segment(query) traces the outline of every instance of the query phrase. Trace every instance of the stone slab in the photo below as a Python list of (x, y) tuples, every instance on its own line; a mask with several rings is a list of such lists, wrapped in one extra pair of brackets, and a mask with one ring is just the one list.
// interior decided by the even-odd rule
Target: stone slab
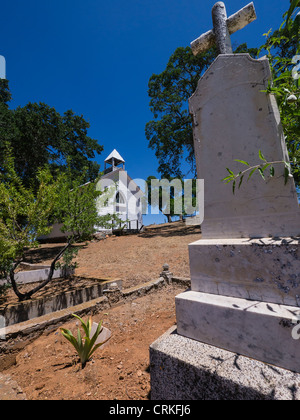
[(0, 373), (0, 401), (27, 400), (26, 395), (19, 386), (16, 381), (15, 381), (8, 375), (4, 375)]
[[(107, 328), (102, 326), (101, 331), (96, 341), (95, 340), (95, 345), (102, 344), (100, 347), (102, 349), (107, 346), (110, 339), (112, 335), (111, 331)], [(90, 338), (92, 338), (96, 332), (99, 324), (93, 322), (91, 330)]]
[(189, 291), (176, 296), (176, 312), (178, 328), (178, 333), (183, 336), (264, 362), (293, 371), (300, 372), (300, 346), (298, 340), (293, 339), (292, 332), (300, 317), (300, 312), (299, 308), (255, 301)]
[[(2, 350), (1, 344), (5, 345), (9, 341), (19, 337), (25, 338), (33, 334), (38, 334), (46, 329), (56, 328), (56, 325), (67, 322), (72, 318), (74, 313), (80, 316), (87, 314), (96, 313), (119, 304), (123, 304), (129, 301), (133, 301), (150, 293), (154, 293), (166, 286), (164, 279), (160, 277), (160, 279), (135, 286), (120, 293), (120, 296), (115, 302), (114, 299), (109, 299), (110, 296), (102, 296), (96, 299), (52, 313), (20, 323), (9, 326), (5, 326), (5, 320), (0, 317), (0, 355)], [(188, 287), (188, 279), (174, 278), (174, 283)]]
[(176, 326), (172, 328), (150, 346), (151, 399), (164, 401), (175, 400), (300, 400), (300, 375), (283, 369), (267, 365), (261, 362), (202, 343), (179, 335), (176, 330)]
[[(0, 329), (0, 345), (19, 336), (22, 337), (26, 337), (36, 333), (39, 335), (44, 329), (55, 329), (59, 325), (73, 319), (73, 314), (76, 314), (82, 317), (83, 315), (95, 312), (96, 313), (100, 308), (105, 309), (109, 307), (109, 303), (106, 297), (101, 296), (99, 298), (74, 306), (55, 312), (13, 325), (4, 327)], [(0, 354), (1, 352), (1, 345), (0, 347)]]
[(300, 306), (300, 240), (288, 238), (275, 240), (267, 238), (257, 240), (235, 239), (223, 239), (199, 240), (189, 245), (191, 281), (192, 290), (200, 292), (268, 302), (293, 306)]
[[(19, 272), (15, 275), (15, 279), (18, 284), (27, 284), (34, 283), (42, 281), (44, 281), (48, 278), (50, 270), (49, 266), (45, 268), (36, 269), (29, 271), (23, 271)], [(53, 277), (51, 278), (56, 279), (62, 277), (62, 270), (60, 269), (56, 269), (58, 270), (54, 270)], [(8, 280), (4, 279), (0, 279), (0, 286), (5, 284), (9, 282)]]
[(90, 282), (90, 286), (65, 292), (58, 289), (58, 293), (45, 297), (37, 297), (33, 296), (33, 298), (16, 304), (10, 304), (3, 308), (0, 308), (0, 316), (4, 317), (6, 326), (17, 324), (28, 320), (33, 319), (74, 306), (96, 299), (103, 295), (105, 289), (109, 287), (112, 284), (116, 283), (122, 289), (122, 280), (116, 279), (112, 279), (108, 281), (101, 281), (101, 280)]
[(272, 78), (268, 59), (254, 60), (247, 54), (219, 55), (200, 80), (196, 91), (189, 101), (193, 122), (194, 141), (198, 179), (204, 179), (205, 189), (204, 221), (202, 225), (202, 239), (225, 238), (291, 236), (300, 236), (300, 213), (295, 185), (293, 178), (289, 179), (286, 186), (284, 182), (284, 164), (275, 165), (275, 176), (262, 179), (259, 174), (254, 174), (249, 182), (244, 181), (240, 189), (236, 188), (235, 196), (232, 191), (232, 183), (226, 184), (221, 180), (228, 176), (227, 167), (236, 174), (246, 169), (246, 166), (234, 160), (238, 159), (246, 161), (252, 166), (262, 163), (259, 157), (259, 149), (269, 162), (289, 160), (288, 153), (280, 120), (279, 110), (274, 96), (263, 92)]

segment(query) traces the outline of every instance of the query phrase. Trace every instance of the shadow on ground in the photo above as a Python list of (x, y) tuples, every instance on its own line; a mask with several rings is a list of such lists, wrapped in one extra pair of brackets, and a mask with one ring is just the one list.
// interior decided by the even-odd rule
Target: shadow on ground
[[(40, 248), (32, 249), (28, 250), (25, 254), (25, 258), (24, 262), (32, 264), (40, 264), (44, 262), (45, 261), (49, 261), (54, 260), (54, 259), (59, 253), (64, 246), (66, 244), (62, 243), (58, 245), (57, 244), (53, 245), (54, 244), (43, 244)], [(77, 244), (79, 245), (74, 245), (74, 247), (84, 247), (87, 245), (85, 244)]]
[(162, 225), (152, 225), (145, 228), (144, 232), (140, 233), (139, 236), (145, 238), (151, 238), (160, 236), (161, 237), (177, 237), (197, 234), (201, 235), (201, 229), (199, 225), (189, 226), (182, 222), (175, 222)]

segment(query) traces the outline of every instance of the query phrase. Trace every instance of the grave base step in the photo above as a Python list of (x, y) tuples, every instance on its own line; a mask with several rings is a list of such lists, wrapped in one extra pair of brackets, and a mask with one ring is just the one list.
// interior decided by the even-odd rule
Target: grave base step
[(151, 399), (164, 401), (171, 400), (300, 400), (300, 375), (283, 369), (274, 367), (252, 359), (233, 353), (181, 336), (177, 333), (176, 326), (171, 329), (150, 346), (151, 392)]
[(293, 338), (296, 329), (300, 330), (297, 326), (297, 320), (300, 320), (300, 308), (269, 303), (190, 291), (186, 291), (176, 297), (176, 312), (178, 327), (178, 333), (183, 336), (267, 363), (283, 368), (300, 373), (300, 341)]

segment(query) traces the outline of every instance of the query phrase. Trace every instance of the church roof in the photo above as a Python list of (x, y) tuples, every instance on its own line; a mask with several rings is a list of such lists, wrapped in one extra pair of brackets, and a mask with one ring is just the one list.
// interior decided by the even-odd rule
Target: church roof
[(115, 164), (124, 163), (125, 163), (124, 159), (122, 157), (115, 148), (112, 152), (105, 160), (106, 163), (112, 163), (112, 159), (116, 160), (115, 161)]

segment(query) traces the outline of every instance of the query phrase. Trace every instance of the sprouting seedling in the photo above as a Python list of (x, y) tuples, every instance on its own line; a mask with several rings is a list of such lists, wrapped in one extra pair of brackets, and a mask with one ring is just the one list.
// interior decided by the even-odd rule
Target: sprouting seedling
[(82, 366), (82, 370), (88, 361), (91, 357), (94, 352), (105, 343), (99, 343), (95, 345), (96, 342), (101, 332), (102, 326), (102, 320), (98, 325), (97, 329), (92, 338), (91, 336), (90, 338), (92, 326), (92, 318), (90, 317), (86, 324), (80, 317), (75, 314), (72, 315), (77, 318), (81, 322), (85, 335), (82, 339), (81, 333), (79, 327), (77, 333), (77, 338), (75, 338), (70, 330), (65, 329), (61, 328), (61, 332), (64, 337), (71, 343), (77, 352), (80, 359)]

